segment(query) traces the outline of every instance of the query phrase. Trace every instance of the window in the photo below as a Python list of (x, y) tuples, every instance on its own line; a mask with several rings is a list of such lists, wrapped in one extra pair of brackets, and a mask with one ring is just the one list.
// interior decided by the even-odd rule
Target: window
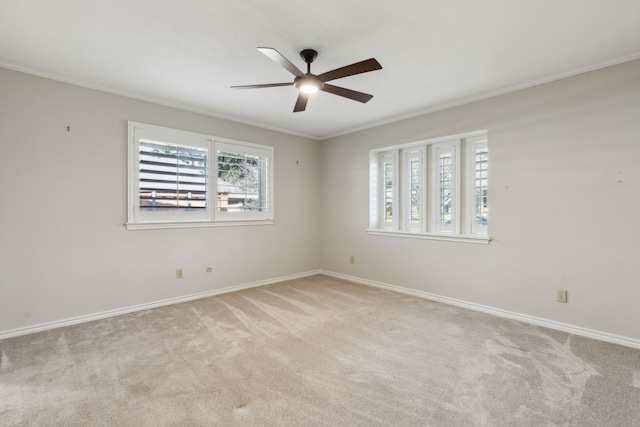
[(488, 148), (486, 131), (481, 131), (371, 151), (371, 197), (370, 234), (393, 235), (405, 237), (463, 241), (477, 243), (489, 243), (487, 230), (488, 218)]
[(178, 227), (273, 223), (273, 148), (256, 144), (221, 139), (211, 136), (139, 123), (129, 122), (129, 183), (128, 229)]
[(382, 205), (380, 223), (382, 228), (395, 228), (396, 223), (394, 213), (394, 208), (397, 203), (396, 198), (396, 193), (395, 189), (397, 185), (396, 168), (397, 159), (395, 153), (383, 153), (380, 157), (381, 178), (382, 200)]

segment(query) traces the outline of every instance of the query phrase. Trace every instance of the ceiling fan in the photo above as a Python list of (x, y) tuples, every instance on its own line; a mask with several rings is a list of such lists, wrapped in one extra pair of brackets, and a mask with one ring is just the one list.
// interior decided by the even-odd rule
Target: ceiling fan
[(374, 96), (368, 94), (332, 85), (326, 82), (341, 78), (381, 69), (383, 68), (376, 59), (372, 58), (336, 69), (317, 75), (311, 73), (311, 64), (317, 57), (317, 51), (310, 49), (305, 49), (300, 52), (301, 57), (307, 65), (307, 70), (305, 74), (276, 50), (268, 47), (259, 47), (258, 50), (266, 56), (283, 67), (295, 76), (294, 82), (235, 86), (230, 88), (241, 89), (266, 88), (284, 86), (294, 86), (298, 89), (299, 93), (293, 112), (300, 112), (305, 110), (310, 94), (322, 91), (330, 93), (363, 103), (367, 102)]

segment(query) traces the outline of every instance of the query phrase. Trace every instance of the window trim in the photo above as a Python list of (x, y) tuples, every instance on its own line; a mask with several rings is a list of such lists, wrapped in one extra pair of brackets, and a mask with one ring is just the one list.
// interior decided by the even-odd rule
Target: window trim
[[(188, 228), (255, 225), (270, 225), (275, 223), (274, 216), (274, 148), (270, 146), (240, 141), (203, 134), (132, 121), (128, 121), (127, 214), (127, 220), (124, 225), (127, 230), (178, 228)], [(173, 212), (169, 215), (164, 214), (151, 220), (149, 213), (138, 210), (140, 170), (139, 172), (139, 142), (141, 138), (157, 139), (182, 145), (206, 146), (209, 151), (207, 168), (209, 179), (207, 183), (208, 207), (207, 212)], [(231, 213), (218, 211), (217, 200), (217, 189), (218, 147), (231, 148), (243, 153), (252, 153), (259, 152), (267, 158), (266, 185), (266, 210), (258, 212), (245, 212)]]
[(455, 242), (478, 244), (489, 244), (491, 240), (491, 237), (482, 235), (460, 234), (448, 234), (428, 232), (422, 231), (418, 232), (406, 230), (387, 230), (375, 228), (370, 228), (366, 230), (367, 234), (377, 236), (390, 236), (394, 237), (418, 239)]
[[(479, 229), (475, 226), (475, 174), (474, 147), (478, 144), (483, 144), (486, 148), (488, 139), (486, 129), (472, 132), (436, 138), (376, 149), (370, 151), (370, 204), (369, 227), (366, 231), (370, 235), (482, 244), (488, 244), (491, 240), (486, 227)], [(438, 176), (439, 170), (436, 150), (443, 147), (452, 147), (455, 160), (453, 205), (456, 210), (449, 232), (438, 228), (437, 221), (439, 206), (439, 193), (434, 190), (438, 185)], [(395, 159), (403, 159), (395, 165), (401, 177), (394, 189), (395, 197), (400, 200), (395, 204), (401, 208), (393, 227), (383, 227), (381, 221), (381, 193), (380, 186), (382, 182), (381, 156), (395, 153)], [(410, 156), (421, 150), (423, 154), (423, 177), (421, 195), (423, 217), (420, 227), (411, 227), (410, 222), (409, 163)]]

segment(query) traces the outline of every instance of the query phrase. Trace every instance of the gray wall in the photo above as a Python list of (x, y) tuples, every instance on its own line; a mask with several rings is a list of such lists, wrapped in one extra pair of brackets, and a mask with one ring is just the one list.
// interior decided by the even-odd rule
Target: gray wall
[[(321, 142), (191, 113), (2, 69), (0, 73), (0, 333), (192, 294), (312, 272), (317, 269), (481, 305), (640, 341), (640, 267), (637, 244), (640, 226), (640, 61), (636, 61)], [(275, 146), (276, 224), (270, 226), (126, 231), (126, 139), (127, 119)], [(369, 150), (382, 147), (487, 128), (490, 140), (490, 234), (493, 240), (489, 246), (368, 235), (369, 179)], [(569, 304), (555, 303), (555, 288), (569, 289)], [(175, 267), (184, 267), (185, 279), (175, 279)]]
[[(640, 340), (640, 253), (638, 249), (640, 200), (640, 61), (635, 61), (574, 77), (325, 141), (322, 153), (322, 268), (339, 274), (414, 290), (632, 339)], [(489, 246), (368, 235), (369, 149), (472, 131), (488, 129), (490, 156), (490, 214), (489, 233), (493, 240)], [(569, 304), (555, 302), (555, 288), (568, 289)], [(356, 263), (348, 263), (353, 253)]]
[[(319, 268), (319, 202), (315, 189), (319, 188), (320, 142), (182, 111), (6, 70), (0, 71), (0, 332), (224, 288), (314, 271)], [(275, 225), (242, 227), (126, 231), (127, 119), (274, 146), (275, 150)], [(185, 278), (178, 280), (175, 276), (176, 267), (183, 267)], [(215, 270), (211, 273), (205, 272), (208, 265)]]

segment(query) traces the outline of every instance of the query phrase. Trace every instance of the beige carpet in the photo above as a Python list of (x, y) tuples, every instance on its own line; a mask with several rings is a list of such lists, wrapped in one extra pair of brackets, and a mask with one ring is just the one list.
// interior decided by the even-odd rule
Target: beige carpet
[(640, 351), (565, 334), (483, 314), (319, 275), (302, 279), (0, 341), (0, 426), (456, 426), (640, 426)]

